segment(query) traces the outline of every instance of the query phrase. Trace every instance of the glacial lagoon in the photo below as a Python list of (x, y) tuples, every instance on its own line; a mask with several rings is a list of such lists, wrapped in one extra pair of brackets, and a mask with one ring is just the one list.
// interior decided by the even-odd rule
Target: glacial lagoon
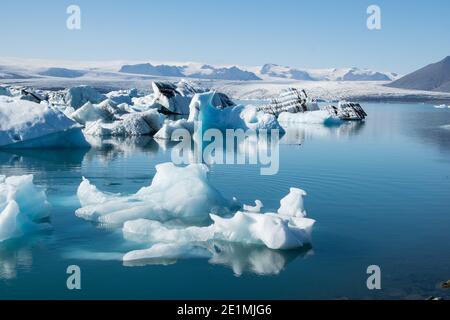
[[(217, 165), (210, 168), (210, 183), (227, 198), (237, 197), (241, 203), (253, 204), (256, 198), (264, 202), (265, 210), (276, 211), (280, 201), (293, 186), (307, 191), (305, 207), (309, 217), (316, 220), (312, 236), (312, 244), (299, 250), (277, 251), (263, 247), (219, 242), (211, 244), (218, 253), (212, 257), (168, 259), (123, 263), (122, 258), (125, 253), (139, 248), (139, 244), (124, 239), (121, 231), (78, 218), (74, 212), (81, 207), (76, 192), (84, 176), (101, 190), (114, 193), (132, 194), (150, 183), (155, 173), (155, 165), (170, 161), (174, 143), (156, 141), (149, 137), (122, 140), (106, 139), (90, 150), (17, 150), (0, 152), (0, 173), (5, 176), (34, 174), (34, 184), (45, 187), (50, 204), (51, 230), (31, 236), (0, 243), (0, 299), (26, 298), (43, 299), (121, 299), (348, 299), (425, 299), (430, 296), (450, 297), (448, 292), (440, 288), (440, 283), (450, 279), (450, 235), (448, 228), (450, 221), (450, 110), (427, 104), (384, 104), (364, 103), (364, 108), (369, 115), (365, 122), (350, 122), (337, 126), (300, 125), (290, 128), (280, 146), (280, 172), (273, 176), (262, 176), (258, 165)], [(367, 266), (379, 265), (382, 273), (382, 290), (369, 291), (367, 287)], [(67, 268), (70, 264), (81, 267), (81, 290), (67, 290)]]

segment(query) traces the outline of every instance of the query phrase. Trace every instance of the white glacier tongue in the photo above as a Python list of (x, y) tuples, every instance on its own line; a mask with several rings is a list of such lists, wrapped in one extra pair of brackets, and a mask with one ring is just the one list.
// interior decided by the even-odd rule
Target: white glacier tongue
[(38, 148), (42, 147), (51, 148), (69, 148), (90, 147), (84, 138), (80, 128), (76, 123), (61, 112), (51, 107), (44, 103), (38, 103), (2, 96), (0, 96), (0, 148)]
[(220, 193), (209, 184), (207, 175), (208, 169), (204, 164), (193, 164), (186, 167), (177, 167), (170, 162), (156, 166), (157, 172), (150, 187), (143, 188), (135, 194), (130, 196), (113, 195), (100, 192), (86, 179), (81, 183), (78, 189), (78, 197), (83, 207), (75, 212), (80, 217), (106, 224), (116, 224), (121, 225), (127, 221), (142, 218), (163, 221), (178, 219), (203, 221), (207, 219), (210, 212), (226, 214), (233, 203), (224, 199)]
[(47, 210), (48, 204), (46, 196), (44, 192), (39, 190), (33, 183), (33, 175), (26, 176), (16, 176), (8, 177), (0, 176), (0, 242), (14, 238), (18, 238), (27, 234), (48, 229), (50, 225), (38, 222), (48, 216)]

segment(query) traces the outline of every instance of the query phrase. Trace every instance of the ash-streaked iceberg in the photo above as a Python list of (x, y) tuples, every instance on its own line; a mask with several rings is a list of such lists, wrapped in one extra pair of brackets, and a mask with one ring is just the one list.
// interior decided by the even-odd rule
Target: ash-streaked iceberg
[(44, 191), (40, 190), (33, 184), (33, 175), (25, 176), (12, 176), (10, 177), (0, 176), (0, 242), (15, 238), (21, 237), (27, 234), (33, 233), (44, 230), (47, 230), (51, 227), (46, 223), (41, 223), (42, 220), (48, 217), (48, 202)]
[(89, 146), (82, 133), (81, 128), (76, 122), (70, 119), (60, 111), (44, 102), (38, 103), (19, 99), (18, 97), (10, 97), (0, 96), (0, 148), (7, 148), (26, 149), (35, 148), (85, 148)]

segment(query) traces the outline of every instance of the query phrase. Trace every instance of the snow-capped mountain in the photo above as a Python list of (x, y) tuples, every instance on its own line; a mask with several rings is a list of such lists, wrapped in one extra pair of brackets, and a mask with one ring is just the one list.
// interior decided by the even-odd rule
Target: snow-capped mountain
[(275, 78), (311, 81), (391, 81), (397, 78), (398, 75), (394, 73), (384, 72), (378, 72), (366, 69), (352, 68), (317, 69), (299, 69), (273, 64), (266, 64), (260, 69), (259, 74), (265, 79), (271, 79)]
[(273, 64), (252, 67), (231, 65), (225, 66), (218, 66), (192, 62), (132, 62), (128, 61), (72, 62), (63, 61), (55, 62), (47, 60), (14, 59), (0, 58), (0, 79), (22, 79), (43, 78), (88, 79), (111, 78), (128, 80), (132, 79), (173, 78), (188, 78), (204, 80), (249, 81), (281, 81), (285, 80), (308, 81), (390, 81), (398, 78), (397, 74), (386, 72), (379, 72), (365, 69), (353, 68), (307, 69), (301, 69)]

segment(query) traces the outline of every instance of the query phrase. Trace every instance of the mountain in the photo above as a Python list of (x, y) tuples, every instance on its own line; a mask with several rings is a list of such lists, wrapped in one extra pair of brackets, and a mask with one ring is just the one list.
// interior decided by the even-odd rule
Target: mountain
[(310, 81), (393, 81), (398, 75), (391, 73), (378, 72), (366, 69), (353, 68), (313, 69), (309, 70), (307, 69), (303, 70), (274, 64), (265, 64), (259, 71), (262, 76), (272, 78), (277, 78)]
[(426, 66), (399, 79), (387, 85), (390, 87), (419, 90), (443, 92), (450, 92), (450, 55), (441, 61)]
[(313, 81), (313, 79), (308, 72), (284, 66), (280, 66), (275, 64), (265, 64), (261, 69), (259, 74), (264, 75), (270, 77), (299, 80)]
[(122, 66), (119, 72), (124, 73), (171, 77), (186, 77), (202, 79), (217, 80), (230, 80), (239, 81), (262, 80), (251, 72), (243, 70), (235, 66), (228, 68), (218, 68), (208, 65), (201, 65), (200, 67), (192, 66), (178, 66), (160, 65), (154, 66), (149, 63), (144, 64), (128, 65)]
[(136, 74), (143, 75), (163, 76), (172, 77), (184, 77), (183, 73), (180, 71), (180, 67), (175, 66), (163, 65), (154, 66), (149, 63), (144, 64), (128, 65), (122, 66), (119, 72), (124, 73)]
[(226, 80), (245, 81), (258, 80), (262, 80), (252, 72), (246, 71), (234, 66), (229, 68), (216, 68), (212, 66), (208, 65), (203, 65), (198, 72), (196, 72), (189, 74), (189, 77), (203, 79)]
[(46, 76), (64, 78), (75, 78), (82, 77), (86, 72), (75, 70), (63, 68), (52, 67), (38, 73), (39, 75)]

